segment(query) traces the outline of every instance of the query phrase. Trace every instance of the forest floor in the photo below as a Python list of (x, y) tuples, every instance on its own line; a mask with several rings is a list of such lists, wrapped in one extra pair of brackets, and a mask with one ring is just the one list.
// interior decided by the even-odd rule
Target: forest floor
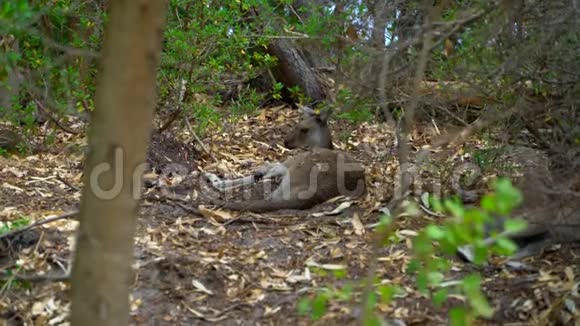
[[(350, 301), (330, 301), (327, 313), (316, 322), (298, 314), (297, 306), (300, 299), (323, 287), (339, 288), (349, 283), (358, 285), (366, 276), (371, 254), (370, 237), (380, 215), (379, 208), (393, 196), (397, 170), (393, 137), (380, 125), (364, 123), (355, 128), (345, 123), (331, 123), (336, 143), (362, 161), (367, 169), (368, 196), (359, 200), (347, 202), (341, 199), (322, 204), (307, 211), (287, 211), (270, 214), (251, 214), (218, 210), (211, 206), (195, 209), (207, 191), (199, 181), (200, 171), (209, 171), (224, 176), (245, 176), (266, 160), (277, 161), (291, 154), (278, 145), (297, 117), (296, 112), (280, 107), (263, 110), (258, 116), (240, 120), (204, 142), (213, 154), (215, 161), (185, 135), (153, 136), (148, 160), (154, 169), (146, 175), (148, 186), (143, 196), (135, 239), (135, 259), (131, 301), (131, 322), (138, 325), (211, 324), (238, 325), (298, 325), (305, 324), (334, 325), (355, 324), (360, 310), (355, 297)], [(67, 296), (70, 282), (57, 279), (69, 269), (77, 222), (73, 219), (64, 219), (43, 225), (0, 242), (0, 266), (5, 281), (0, 294), (0, 319), (11, 325), (57, 325), (67, 320), (70, 304)], [(0, 221), (16, 223), (27, 218), (31, 223), (79, 208), (83, 155), (86, 144), (85, 137), (59, 133), (50, 151), (27, 156), (0, 157)], [(562, 310), (563, 298), (573, 291), (580, 250), (567, 247), (553, 247), (541, 256), (526, 261), (528, 269), (510, 271), (499, 257), (483, 267), (474, 267), (454, 259), (452, 271), (446, 280), (451, 281), (475, 271), (482, 273), (484, 290), (496, 312), (492, 320), (480, 324), (535, 324)], [(439, 218), (425, 214), (397, 218), (392, 243), (379, 252), (377, 276), (382, 282), (400, 286), (405, 292), (387, 305), (378, 304), (378, 313), (386, 319), (401, 320), (408, 325), (447, 325), (449, 307), (463, 304), (464, 298), (455, 295), (442, 307), (438, 307), (416, 290), (414, 277), (405, 271), (411, 256), (411, 241), (420, 229)], [(471, 158), (465, 154), (481, 145), (474, 139), (460, 147), (440, 151), (432, 158), (440, 167)], [(412, 143), (415, 149), (425, 145), (433, 133), (432, 127), (413, 132)], [(188, 196), (191, 202), (171, 199), (173, 194)], [(442, 179), (441, 175), (429, 175), (425, 177)]]

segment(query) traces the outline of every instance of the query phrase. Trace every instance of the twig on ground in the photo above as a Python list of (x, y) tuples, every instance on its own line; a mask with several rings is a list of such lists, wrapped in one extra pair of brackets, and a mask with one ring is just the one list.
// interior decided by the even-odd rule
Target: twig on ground
[(144, 199), (152, 201), (170, 201), (177, 206), (192, 214), (199, 216), (203, 216), (197, 207), (190, 206), (183, 203), (191, 203), (191, 200), (188, 199), (188, 197), (175, 194), (171, 193), (167, 193), (165, 194), (161, 194), (160, 196), (153, 194), (146, 196), (144, 196), (140, 199)]
[(188, 129), (194, 138), (198, 143), (202, 149), (207, 155), (211, 157), (211, 159), (215, 162), (217, 162), (217, 160), (213, 154), (214, 153), (211, 153), (199, 138), (195, 132), (194, 131), (187, 117), (184, 117), (184, 120)]
[(56, 176), (57, 180), (58, 180), (71, 189), (78, 192), (80, 191), (80, 188), (77, 187), (73, 185), (65, 179), (58, 174)]
[(40, 282), (61, 282), (66, 281), (70, 279), (70, 273), (65, 273), (63, 274), (58, 274), (36, 275), (22, 275), (18, 274), (10, 275), (0, 275), (0, 280), (5, 281), (17, 281)]
[(71, 134), (77, 135), (81, 133), (82, 132), (73, 129), (60, 122), (52, 113), (52, 112), (43, 105), (40, 101), (35, 98), (34, 99), (34, 94), (31, 93), (33, 92), (29, 92), (29, 94), (37, 105), (40, 110), (44, 112), (48, 118), (50, 120), (59, 128), (64, 131)]
[(193, 214), (196, 215), (202, 216), (202, 215), (198, 209), (194, 207), (187, 205), (183, 204), (180, 202), (175, 202), (175, 206), (176, 205), (188, 212)]
[(445, 217), (446, 216), (440, 213), (434, 212), (430, 210), (426, 207), (424, 205), (420, 204), (419, 207), (426, 213), (431, 216), (439, 218)]
[(46, 220), (38, 221), (36, 222), (23, 228), (16, 230), (0, 235), (0, 240), (5, 238), (12, 237), (16, 235), (24, 232), (41, 225), (53, 222), (58, 220), (67, 219), (75, 216), (78, 215), (79, 211), (73, 211), (61, 215), (45, 219)]

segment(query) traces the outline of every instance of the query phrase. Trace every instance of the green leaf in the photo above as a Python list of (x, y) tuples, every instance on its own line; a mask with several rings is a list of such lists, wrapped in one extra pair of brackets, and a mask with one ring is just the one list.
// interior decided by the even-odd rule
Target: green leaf
[(445, 207), (453, 216), (458, 217), (463, 217), (464, 213), (464, 209), (463, 205), (459, 202), (455, 200), (451, 200), (447, 199), (448, 200), (444, 200), (444, 205)]
[(449, 313), (450, 323), (453, 326), (468, 326), (470, 325), (467, 311), (464, 307), (454, 307), (452, 308), (451, 308)]
[(413, 274), (419, 270), (421, 266), (421, 264), (417, 259), (413, 259), (408, 263), (407, 268), (407, 273)]
[(390, 215), (384, 214), (380, 216), (379, 222), (375, 229), (375, 232), (380, 233), (385, 233), (388, 227), (391, 223), (392, 222), (392, 218)]
[(370, 292), (367, 297), (367, 299), (366, 303), (368, 308), (374, 308), (376, 305), (378, 300), (377, 296), (375, 292)]
[(495, 194), (487, 194), (481, 199), (480, 206), (485, 210), (489, 212), (494, 212), (497, 210), (496, 205), (496, 198)]
[(380, 285), (378, 288), (379, 294), (380, 292), (381, 303), (386, 304), (390, 303), (392, 299), (397, 292), (397, 288), (395, 286), (389, 285)]
[(321, 292), (312, 300), (312, 312), (311, 317), (315, 320), (319, 319), (325, 315), (327, 309), (328, 295), (327, 293)]
[(430, 239), (438, 240), (442, 239), (445, 235), (445, 233), (439, 226), (430, 224), (432, 225), (428, 225), (425, 230), (427, 235)]
[(427, 277), (429, 282), (429, 285), (439, 285), (444, 279), (444, 275), (441, 273), (437, 271), (432, 271), (427, 273)]
[(434, 269), (441, 271), (445, 271), (449, 270), (452, 265), (450, 261), (446, 259), (438, 257), (437, 257), (432, 260), (432, 265)]
[(477, 208), (471, 208), (466, 210), (465, 215), (465, 220), (470, 223), (473, 224), (476, 228), (483, 227), (485, 223), (489, 221), (490, 219), (489, 214), (484, 210)]
[(379, 326), (383, 325), (376, 314), (374, 312), (370, 311), (364, 316), (363, 325), (366, 326)]
[(501, 178), (496, 181), (495, 187), (497, 195), (497, 204), (498, 213), (506, 215), (510, 213), (512, 209), (516, 207), (522, 202), (523, 198), (522, 194), (518, 189), (514, 187), (509, 179), (505, 178)]
[(346, 284), (346, 285), (336, 293), (338, 299), (342, 301), (347, 301), (351, 299), (352, 298), (353, 288), (352, 284)]
[(447, 301), (448, 297), (448, 290), (445, 288), (439, 288), (441, 289), (437, 290), (433, 296), (433, 300), (434, 304), (438, 307), (441, 307), (443, 303)]
[(431, 240), (427, 237), (425, 232), (421, 232), (418, 236), (413, 239), (413, 251), (416, 256), (420, 257), (428, 255), (433, 251), (433, 246)]
[(346, 269), (336, 269), (338, 270), (333, 270), (332, 272), (335, 278), (340, 279), (342, 279), (346, 277), (347, 276), (347, 272)]
[(300, 299), (297, 305), (297, 309), (299, 314), (302, 315), (306, 315), (311, 309), (312, 301), (311, 299), (307, 297), (304, 297)]
[(481, 284), (481, 280), (480, 276), (475, 274), (471, 274), (464, 278), (463, 284), (463, 288), (465, 292), (469, 295), (472, 293), (477, 293), (480, 289)]
[(444, 208), (441, 200), (438, 198), (432, 195), (430, 197), (429, 195), (430, 205), (436, 213), (437, 212), (443, 212)]
[(518, 232), (523, 230), (527, 228), (528, 223), (524, 220), (520, 219), (507, 219), (504, 223), (504, 227), (506, 231), (511, 232)]
[(481, 265), (486, 262), (490, 252), (490, 248), (486, 246), (484, 246), (480, 244), (476, 244), (473, 249), (474, 256), (473, 261), (473, 263), (477, 265)]
[(418, 275), (416, 277), (416, 283), (418, 288), (421, 293), (426, 294), (427, 292), (428, 284), (428, 280), (427, 273), (424, 271), (419, 271)]
[(472, 274), (466, 277), (463, 282), (463, 288), (465, 293), (468, 298), (470, 303), (474, 310), (477, 315), (489, 318), (493, 315), (494, 311), (489, 304), (484, 296), (481, 291), (481, 279), (479, 275)]
[(516, 244), (511, 240), (506, 238), (501, 237), (499, 238), (498, 238), (496, 243), (496, 247), (499, 253), (505, 256), (507, 256), (511, 255), (516, 252), (518, 248)]

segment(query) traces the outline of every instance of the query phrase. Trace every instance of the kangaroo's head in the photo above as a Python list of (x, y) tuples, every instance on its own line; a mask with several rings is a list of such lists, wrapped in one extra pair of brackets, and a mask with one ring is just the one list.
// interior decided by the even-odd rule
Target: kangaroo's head
[(327, 123), (330, 113), (326, 111), (318, 114), (310, 108), (305, 106), (299, 106), (303, 114), (301, 119), (299, 122), (286, 137), (284, 141), (284, 146), (290, 149), (304, 147), (311, 148), (318, 147), (331, 149), (333, 148), (331, 136)]

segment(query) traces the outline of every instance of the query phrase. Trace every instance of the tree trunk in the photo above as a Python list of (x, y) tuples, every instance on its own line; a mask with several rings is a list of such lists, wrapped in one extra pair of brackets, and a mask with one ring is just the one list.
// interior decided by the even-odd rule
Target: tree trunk
[(276, 73), (276, 79), (281, 81), (286, 87), (299, 86), (304, 93), (315, 101), (320, 101), (326, 98), (327, 93), (317, 74), (308, 64), (297, 47), (290, 41), (286, 39), (280, 39), (272, 41), (268, 47), (269, 52), (277, 57), (279, 62)]
[(129, 313), (129, 285), (131, 281), (131, 266), (133, 251), (133, 239), (141, 177), (155, 104), (156, 71), (159, 60), (165, 5), (165, 0), (151, 0), (129, 1), (114, 0), (109, 2), (110, 15), (102, 53), (101, 69), (95, 99), (96, 105), (89, 133), (89, 149), (84, 176), (84, 186), (79, 218), (80, 222), (72, 273), (72, 325), (127, 325)]
[[(10, 68), (6, 72), (6, 76), (5, 80), (0, 80), (0, 119), (6, 114), (12, 112), (13, 99), (18, 96), (20, 89), (20, 80), (18, 74), (18, 69), (17, 65), (12, 66), (6, 65)], [(13, 52), (19, 54), (20, 50), (18, 40), (10, 36), (3, 37), (0, 37), (0, 41), (6, 42), (5, 48), (0, 48), (0, 54), (5, 54), (9, 52)]]

